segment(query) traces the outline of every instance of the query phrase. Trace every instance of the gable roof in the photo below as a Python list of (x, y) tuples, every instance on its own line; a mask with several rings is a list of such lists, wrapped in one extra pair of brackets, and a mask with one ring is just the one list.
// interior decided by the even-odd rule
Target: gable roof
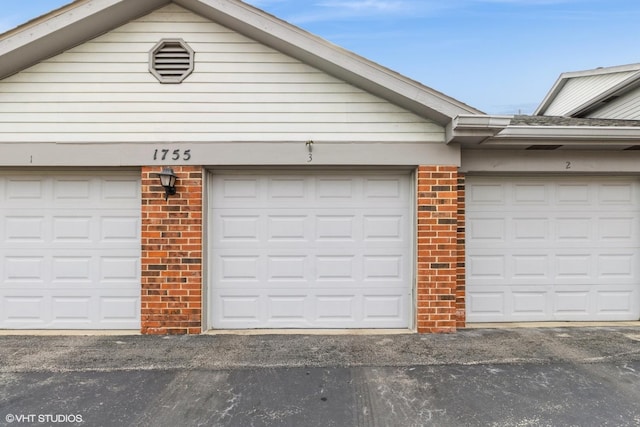
[(76, 0), (69, 4), (0, 35), (0, 79), (4, 78), (151, 12), (172, 2), (180, 6), (284, 53), (417, 114), (445, 125), (460, 114), (484, 114), (478, 110), (371, 61), (344, 49), (239, 0)]
[(620, 66), (608, 67), (602, 67), (590, 70), (562, 73), (540, 105), (533, 114), (538, 115), (577, 117), (583, 117), (610, 100), (620, 96), (640, 86), (640, 63)]

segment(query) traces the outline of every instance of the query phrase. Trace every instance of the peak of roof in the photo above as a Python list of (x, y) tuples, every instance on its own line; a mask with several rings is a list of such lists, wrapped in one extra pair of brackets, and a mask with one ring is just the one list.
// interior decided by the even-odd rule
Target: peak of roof
[(560, 78), (572, 78), (590, 76), (608, 74), (614, 73), (640, 71), (640, 63), (636, 63), (632, 64), (620, 65), (615, 66), (599, 67), (593, 69), (565, 72), (560, 75)]
[(335, 45), (239, 0), (77, 0), (63, 7), (20, 26), (0, 36), (0, 79), (8, 76), (149, 13), (170, 3), (174, 3), (295, 58), (417, 114), (445, 125), (460, 114), (482, 114), (482, 112), (455, 99)]

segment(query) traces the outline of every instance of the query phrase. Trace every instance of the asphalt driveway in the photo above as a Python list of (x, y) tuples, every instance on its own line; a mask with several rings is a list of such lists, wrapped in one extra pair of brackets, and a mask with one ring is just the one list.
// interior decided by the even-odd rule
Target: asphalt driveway
[(640, 328), (627, 327), (582, 328), (492, 329), (464, 330), (452, 335), (375, 335), (355, 336), (301, 335), (104, 336), (0, 336), (0, 425), (159, 426), (578, 426), (640, 426)]

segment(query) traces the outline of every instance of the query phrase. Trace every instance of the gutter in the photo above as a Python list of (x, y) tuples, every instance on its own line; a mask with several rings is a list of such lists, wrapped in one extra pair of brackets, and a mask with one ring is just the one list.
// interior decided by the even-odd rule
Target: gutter
[(458, 115), (447, 125), (446, 130), (445, 141), (447, 144), (455, 142), (480, 144), (485, 140), (497, 135), (508, 127), (514, 116), (510, 115), (490, 116), (492, 115)]

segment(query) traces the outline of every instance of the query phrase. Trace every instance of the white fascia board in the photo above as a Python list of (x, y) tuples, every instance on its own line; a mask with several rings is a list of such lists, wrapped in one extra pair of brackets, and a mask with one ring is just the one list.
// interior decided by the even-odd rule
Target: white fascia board
[(362, 57), (245, 3), (233, 0), (173, 0), (179, 5), (300, 60), (424, 117), (429, 118), (443, 125), (447, 124), (455, 117), (462, 114), (484, 114), (478, 110)]
[(568, 80), (563, 74), (559, 77), (545, 97), (541, 103), (533, 113), (534, 116), (545, 115), (546, 111), (551, 104), (562, 90), (566, 84)]
[(483, 145), (495, 145), (512, 141), (528, 141), (560, 143), (565, 144), (590, 142), (607, 144), (607, 141), (618, 142), (640, 142), (640, 127), (621, 127), (577, 126), (509, 126), (500, 133), (483, 143)]
[(601, 67), (593, 69), (579, 71), (567, 72), (563, 73), (561, 76), (565, 78), (585, 77), (624, 72), (640, 71), (640, 63), (635, 63), (633, 64), (621, 65), (617, 66), (605, 67)]
[(20, 71), (43, 60), (51, 57), (145, 14), (170, 2), (170, 0), (87, 0), (74, 2), (70, 4), (0, 35), (0, 79)]

